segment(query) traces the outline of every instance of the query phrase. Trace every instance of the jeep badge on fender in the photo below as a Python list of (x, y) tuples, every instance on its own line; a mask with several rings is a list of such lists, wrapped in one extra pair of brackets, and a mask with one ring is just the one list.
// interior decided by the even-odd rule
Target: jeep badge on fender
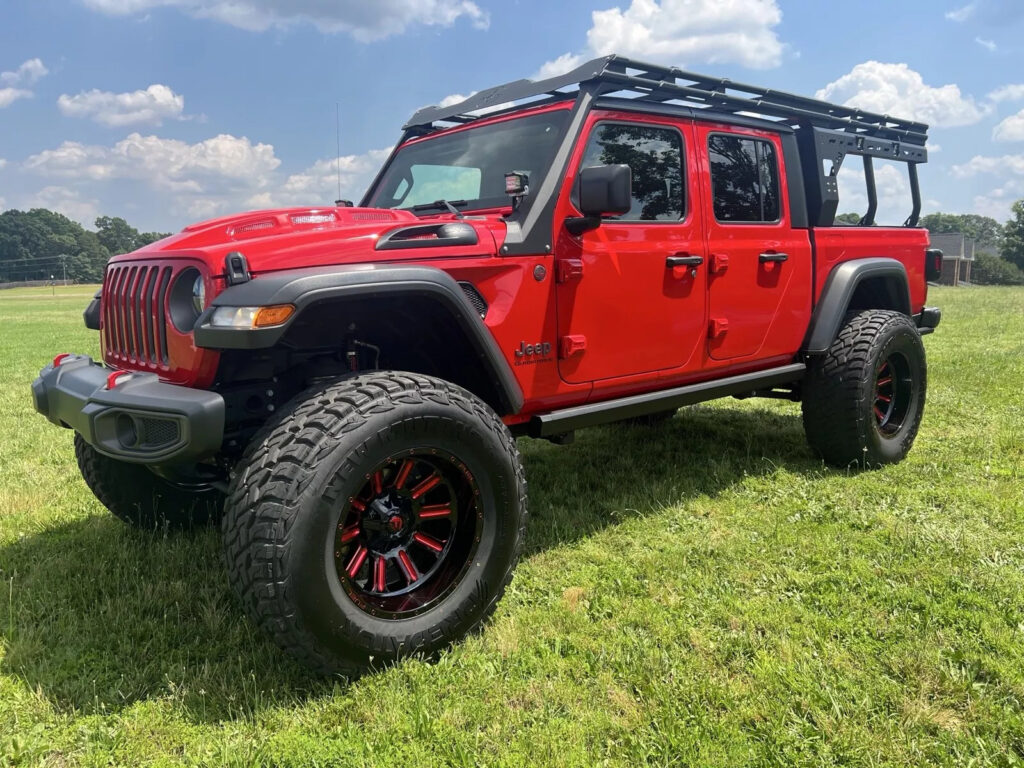
[(539, 342), (535, 344), (527, 344), (524, 342), (520, 342), (520, 346), (514, 350), (515, 358), (534, 357), (545, 358), (549, 357), (552, 350), (552, 345), (547, 342)]
[[(812, 448), (830, 465), (868, 467), (901, 461), (913, 444), (925, 403), (926, 361), (922, 338), (939, 324), (940, 310), (926, 306), (927, 279), (941, 263), (919, 226), (918, 165), (927, 161), (927, 125), (690, 73), (611, 55), (554, 79), (515, 82), (477, 93), (460, 103), (418, 110), (358, 206), (321, 206), (254, 212), (210, 220), (108, 262), (101, 294), (86, 311), (87, 324), (101, 333), (102, 362), (83, 355), (59, 354), (31, 385), (36, 409), (74, 434), (75, 453), (85, 482), (112, 514), (139, 528), (162, 529), (221, 521), (228, 578), (248, 615), (282, 650), (321, 672), (348, 675), (412, 654), (428, 657), (485, 623), (509, 583), (525, 543), (526, 483), (515, 437), (527, 435), (567, 444), (576, 428), (672, 413), (681, 406), (730, 394), (802, 400), (803, 425)], [(873, 227), (874, 203), (855, 226), (833, 227), (839, 198), (834, 175), (849, 156), (905, 164), (913, 207), (903, 227)], [(873, 173), (864, 173), (865, 200), (877, 200)]]

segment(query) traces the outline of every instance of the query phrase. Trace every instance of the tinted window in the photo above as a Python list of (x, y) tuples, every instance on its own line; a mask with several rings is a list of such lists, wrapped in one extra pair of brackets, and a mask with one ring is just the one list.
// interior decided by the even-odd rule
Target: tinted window
[(678, 132), (670, 129), (635, 125), (600, 124), (591, 133), (580, 168), (604, 165), (628, 164), (632, 171), (632, 206), (629, 212), (617, 218), (621, 220), (680, 220), (684, 210), (681, 136)]
[(715, 215), (717, 220), (724, 222), (744, 222), (777, 221), (780, 217), (778, 170), (774, 147), (770, 142), (727, 135), (714, 135), (709, 138), (709, 154)]

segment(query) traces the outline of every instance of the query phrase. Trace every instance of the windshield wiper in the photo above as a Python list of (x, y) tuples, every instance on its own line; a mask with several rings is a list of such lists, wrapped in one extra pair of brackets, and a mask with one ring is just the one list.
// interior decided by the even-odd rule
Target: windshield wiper
[(459, 211), (457, 207), (464, 207), (468, 205), (468, 201), (463, 199), (451, 201), (440, 199), (431, 203), (427, 203), (411, 206), (413, 212), (445, 208), (459, 219), (463, 218), (463, 214)]

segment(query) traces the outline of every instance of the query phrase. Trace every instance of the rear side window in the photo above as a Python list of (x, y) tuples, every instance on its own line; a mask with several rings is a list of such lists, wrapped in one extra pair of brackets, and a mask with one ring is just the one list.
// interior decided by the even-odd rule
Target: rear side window
[(774, 222), (780, 220), (779, 184), (775, 147), (768, 141), (730, 135), (715, 134), (709, 137), (709, 157), (711, 172), (714, 211), (716, 219), (721, 222), (732, 223)]
[(682, 141), (680, 133), (670, 128), (612, 123), (603, 123), (595, 127), (590, 136), (580, 168), (605, 165), (625, 164), (630, 166), (632, 173), (632, 207), (627, 213), (615, 219), (622, 221), (679, 221), (685, 209), (682, 161)]

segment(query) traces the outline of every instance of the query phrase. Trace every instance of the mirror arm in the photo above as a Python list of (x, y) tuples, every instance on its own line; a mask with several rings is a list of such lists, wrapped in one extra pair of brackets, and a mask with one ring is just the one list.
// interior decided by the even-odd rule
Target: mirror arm
[(566, 228), (569, 233), (574, 236), (578, 236), (588, 231), (598, 228), (601, 223), (601, 217), (597, 216), (583, 216), (579, 217), (567, 217), (564, 222)]

